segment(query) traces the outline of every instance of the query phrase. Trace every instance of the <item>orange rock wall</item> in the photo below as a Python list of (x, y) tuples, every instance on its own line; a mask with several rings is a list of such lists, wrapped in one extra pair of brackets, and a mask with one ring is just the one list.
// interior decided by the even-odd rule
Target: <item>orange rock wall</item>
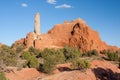
[(50, 30), (49, 30), (47, 34), (41, 34), (36, 36), (35, 33), (32, 32), (28, 33), (26, 37), (22, 43), (25, 43), (25, 46), (29, 48), (30, 47), (32, 46), (38, 49), (51, 48), (61, 48), (65, 46), (66, 45), (77, 47), (80, 51), (85, 52), (89, 50), (91, 50), (95, 49), (99, 51), (101, 51), (105, 49), (109, 49), (118, 50), (118, 48), (116, 47), (110, 46), (108, 45), (100, 39), (99, 34), (98, 32), (93, 30), (81, 19), (76, 19), (78, 20), (75, 20), (71, 22), (66, 22), (66, 21), (62, 24), (57, 24)]

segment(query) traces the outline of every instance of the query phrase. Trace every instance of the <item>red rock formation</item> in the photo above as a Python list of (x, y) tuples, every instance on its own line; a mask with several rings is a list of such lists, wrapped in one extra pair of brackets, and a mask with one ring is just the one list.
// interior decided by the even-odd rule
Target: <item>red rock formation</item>
[(0, 47), (4, 44), (0, 43)]
[(25, 40), (23, 37), (22, 39), (15, 41), (15, 44), (24, 44)]
[(34, 33), (32, 32), (31, 32), (27, 34), (26, 38), (23, 38), (19, 40), (15, 41), (15, 44), (14, 42), (13, 47), (17, 45), (23, 44), (24, 45), (28, 48), (30, 47), (34, 47), (34, 41), (36, 37)]
[(28, 33), (25, 39), (25, 43), (26, 47), (34, 47), (34, 41), (36, 37), (34, 32), (29, 32), (31, 33)]
[(95, 49), (99, 51), (106, 49), (118, 50), (118, 48), (116, 47), (109, 46), (104, 42), (100, 39), (99, 34), (97, 31), (93, 31), (82, 19), (78, 19), (71, 22), (67, 22), (66, 20), (63, 24), (58, 24), (54, 26), (51, 30), (49, 30), (47, 34), (41, 34), (36, 36), (33, 32), (28, 33), (25, 39), (15, 42), (15, 44), (19, 42), (20, 43), (24, 44), (28, 48), (32, 46), (38, 49), (51, 48), (60, 48), (65, 46), (66, 45), (77, 47), (80, 51), (85, 52), (89, 50)]

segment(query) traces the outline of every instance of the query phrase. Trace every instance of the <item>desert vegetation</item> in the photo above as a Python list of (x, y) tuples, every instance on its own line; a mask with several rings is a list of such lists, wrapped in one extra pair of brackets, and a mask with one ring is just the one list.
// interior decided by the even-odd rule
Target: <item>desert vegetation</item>
[(17, 64), (17, 55), (16, 51), (11, 48), (11, 47), (4, 45), (0, 48), (0, 61), (1, 65), (10, 66), (16, 66)]
[(47, 73), (51, 73), (55, 68), (56, 70), (56, 66), (57, 64), (68, 63), (72, 63), (71, 69), (76, 69), (89, 68), (90, 66), (89, 62), (85, 61), (87, 60), (82, 60), (80, 59), (81, 55), (81, 54), (77, 48), (65, 46), (63, 49), (56, 50), (54, 49), (47, 49), (47, 48), (42, 51), (39, 55), (39, 57), (43, 58), (44, 60), (43, 64), (41, 64), (40, 69), (42, 71)]
[(97, 50), (95, 49), (91, 50), (90, 50), (85, 53), (82, 54), (83, 57), (90, 57), (95, 56), (99, 56), (99, 54)]
[(114, 61), (118, 61), (119, 59), (119, 57), (117, 53), (113, 53), (109, 52), (107, 54), (109, 60)]
[(102, 53), (103, 54), (107, 57), (107, 60), (112, 61), (117, 61), (117, 63), (120, 59), (120, 56), (119, 51), (113, 52), (115, 51), (107, 50), (103, 50)]
[(2, 72), (0, 72), (0, 80), (7, 80), (7, 78), (6, 78), (4, 73)]
[(23, 67), (36, 68), (39, 66), (38, 60), (37, 60), (36, 56), (31, 53), (28, 51), (24, 51), (21, 56), (23, 60), (24, 58), (26, 60), (23, 66)]
[[(84, 58), (86, 57), (90, 57), (90, 58), (94, 56), (95, 57), (99, 57), (99, 52), (96, 50), (95, 49), (87, 52), (85, 53), (80, 52), (77, 48), (73, 47), (64, 46), (66, 47), (59, 49), (50, 49), (46, 48), (43, 50), (36, 49), (32, 47), (28, 48), (30, 49), (24, 49), (26, 48), (22, 45), (16, 45), (16, 48), (10, 47), (5, 45), (0, 48), (0, 62), (1, 66), (18, 66), (19, 64), (18, 60), (23, 61), (22, 68), (28, 67), (29, 68), (35, 68), (45, 73), (49, 73), (48, 74), (53, 72), (53, 71), (58, 68), (56, 67), (58, 64), (71, 63), (71, 67), (70, 70), (80, 70), (90, 68), (91, 65), (90, 65), (89, 61)], [(105, 50), (103, 50), (104, 55), (106, 56), (107, 60), (112, 61), (116, 61), (120, 63), (119, 53), (120, 52), (112, 52)], [(120, 64), (119, 63), (119, 66), (120, 68)], [(1, 74), (3, 75), (2, 72)]]
[(37, 68), (37, 69), (42, 71), (46, 73), (50, 73), (54, 70), (56, 69), (56, 65), (59, 64), (68, 63), (72, 63), (71, 68), (72, 70), (77, 69), (89, 68), (90, 66), (89, 62), (87, 60), (83, 60), (79, 58), (82, 57), (82, 54), (77, 48), (65, 46), (64, 48), (60, 49), (50, 49), (46, 48), (43, 50), (39, 50), (32, 47), (30, 47), (30, 48), (26, 50), (24, 46), (25, 45), (16, 45), (16, 47), (11, 47), (4, 45), (0, 48), (0, 60), (1, 66), (7, 66), (5, 67), (10, 66), (16, 67), (20, 64), (18, 63), (23, 61), (23, 64), (21, 64), (22, 68), (28, 67), (29, 68)]

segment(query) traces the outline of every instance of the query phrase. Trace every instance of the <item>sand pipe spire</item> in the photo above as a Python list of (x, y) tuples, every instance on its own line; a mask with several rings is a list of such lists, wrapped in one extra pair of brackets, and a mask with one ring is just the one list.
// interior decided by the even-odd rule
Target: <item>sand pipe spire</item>
[(36, 35), (40, 35), (40, 14), (38, 13), (37, 12), (35, 16), (34, 27), (34, 32)]

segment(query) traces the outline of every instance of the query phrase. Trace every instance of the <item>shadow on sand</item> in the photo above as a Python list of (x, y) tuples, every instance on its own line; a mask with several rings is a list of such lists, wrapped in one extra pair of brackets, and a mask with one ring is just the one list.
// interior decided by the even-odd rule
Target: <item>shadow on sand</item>
[(113, 72), (111, 69), (105, 69), (98, 67), (99, 68), (95, 68), (91, 71), (93, 71), (96, 77), (96, 80), (120, 80), (120, 73)]

